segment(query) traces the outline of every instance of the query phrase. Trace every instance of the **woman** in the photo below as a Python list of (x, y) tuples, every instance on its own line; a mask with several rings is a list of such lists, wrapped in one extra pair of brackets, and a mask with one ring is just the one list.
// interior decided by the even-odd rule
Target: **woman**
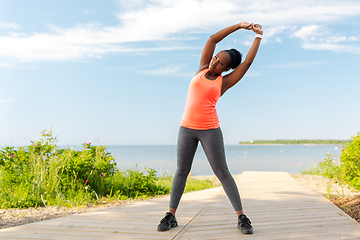
[[(175, 217), (175, 213), (179, 203), (185, 187), (187, 177), (190, 171), (195, 152), (200, 141), (213, 171), (220, 181), (238, 217), (238, 227), (243, 233), (250, 234), (254, 233), (250, 221), (243, 212), (240, 196), (235, 182), (229, 171), (226, 163), (223, 139), (215, 106), (218, 99), (230, 88), (240, 81), (251, 65), (257, 53), (262, 37), (263, 31), (261, 25), (251, 23), (243, 22), (238, 24), (228, 27), (216, 33), (210, 37), (205, 45), (201, 55), (200, 66), (195, 76), (192, 80), (189, 87), (185, 108), (180, 126), (177, 147), (177, 170), (172, 185), (169, 210), (158, 226), (158, 231), (165, 231), (178, 225)], [(217, 44), (227, 36), (240, 29), (251, 30), (256, 33), (254, 41), (243, 63), (241, 63), (241, 55), (237, 50), (233, 49), (221, 51), (213, 57), (214, 50)], [(224, 76), (220, 74), (234, 68), (231, 73)]]

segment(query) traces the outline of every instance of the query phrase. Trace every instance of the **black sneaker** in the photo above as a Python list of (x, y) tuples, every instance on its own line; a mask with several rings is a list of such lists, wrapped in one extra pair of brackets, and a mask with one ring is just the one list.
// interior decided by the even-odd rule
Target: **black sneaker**
[(160, 223), (157, 228), (158, 231), (166, 231), (173, 227), (177, 227), (178, 225), (177, 221), (176, 220), (175, 216), (174, 216), (169, 212), (167, 212), (165, 217), (160, 221)]
[(237, 228), (241, 230), (242, 233), (247, 234), (253, 234), (253, 227), (251, 225), (251, 221), (246, 217), (247, 216), (243, 214), (239, 216), (238, 221)]

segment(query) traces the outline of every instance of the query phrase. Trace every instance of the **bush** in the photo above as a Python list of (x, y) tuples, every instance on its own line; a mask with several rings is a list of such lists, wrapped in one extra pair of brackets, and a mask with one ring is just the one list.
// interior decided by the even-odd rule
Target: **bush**
[(355, 189), (360, 190), (360, 131), (356, 136), (352, 136), (353, 140), (353, 141), (342, 148), (342, 151), (340, 159), (342, 164), (341, 163), (341, 168), (343, 173), (343, 177), (347, 183), (348, 183), (355, 188)]
[(344, 146), (342, 144), (342, 152), (340, 156), (340, 160), (337, 160), (338, 156), (327, 154), (327, 158), (322, 162), (321, 162), (315, 167), (302, 171), (303, 174), (315, 174), (324, 176), (336, 180), (340, 183), (346, 183), (351, 186), (360, 191), (360, 131), (356, 136), (352, 136), (352, 141), (348, 143)]
[[(143, 198), (170, 193), (172, 177), (165, 177), (157, 178), (155, 169), (147, 168), (140, 172), (137, 168), (121, 171), (116, 166), (115, 157), (108, 153), (105, 146), (94, 146), (89, 143), (83, 143), (83, 150), (65, 149), (60, 149), (55, 145), (56, 139), (50, 130), (41, 132), (42, 138), (38, 141), (31, 141), (30, 145), (16, 149), (12, 147), (6, 147), (0, 150), (0, 208), (22, 208), (49, 205), (64, 206), (86, 205), (91, 202), (99, 202), (105, 198), (110, 200), (119, 199), (124, 200), (130, 198)], [(194, 190), (212, 187), (211, 182), (201, 181), (188, 181), (187, 188)]]
[(170, 193), (171, 187), (161, 185), (156, 182), (160, 179), (155, 175), (156, 171), (150, 168), (146, 168), (142, 171), (140, 171), (136, 168), (134, 169), (129, 169), (125, 171), (119, 171), (113, 178), (113, 183), (111, 191), (110, 197), (117, 196), (117, 198), (123, 199), (125, 196), (129, 198), (134, 198), (145, 197)]
[(24, 147), (19, 147), (17, 150), (13, 147), (6, 147), (0, 150), (0, 207), (5, 208), (17, 207), (22, 208), (50, 204), (56, 204), (60, 205), (70, 201), (75, 204), (82, 204), (98, 194), (103, 195), (106, 190), (110, 188), (111, 180), (117, 171), (116, 164), (113, 157), (106, 150), (105, 146), (93, 146), (89, 143), (83, 143), (83, 150), (79, 151), (71, 149), (60, 149), (55, 145), (56, 137), (53, 137), (51, 129), (50, 130), (41, 132), (42, 138), (38, 141), (31, 141), (31, 145)]

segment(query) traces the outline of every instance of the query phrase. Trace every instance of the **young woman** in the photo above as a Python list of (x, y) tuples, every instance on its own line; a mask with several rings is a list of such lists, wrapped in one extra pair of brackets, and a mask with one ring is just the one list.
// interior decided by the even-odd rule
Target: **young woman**
[[(201, 55), (200, 66), (195, 76), (192, 80), (189, 87), (187, 98), (178, 136), (177, 151), (177, 170), (172, 185), (169, 210), (158, 226), (157, 231), (165, 231), (178, 225), (175, 217), (175, 213), (179, 203), (185, 187), (187, 177), (190, 171), (193, 160), (199, 141), (200, 141), (213, 171), (221, 183), (238, 217), (238, 227), (243, 233), (250, 234), (254, 233), (250, 221), (243, 212), (240, 196), (235, 182), (229, 171), (226, 163), (223, 139), (215, 106), (218, 99), (230, 88), (240, 81), (251, 65), (257, 53), (262, 38), (263, 30), (261, 25), (243, 22), (228, 27), (216, 33), (210, 37), (205, 45)], [(251, 30), (256, 33), (254, 41), (245, 59), (241, 64), (241, 55), (237, 50), (233, 49), (222, 51), (213, 56), (216, 45), (227, 36), (240, 29)], [(232, 72), (224, 76), (220, 74), (234, 68)]]

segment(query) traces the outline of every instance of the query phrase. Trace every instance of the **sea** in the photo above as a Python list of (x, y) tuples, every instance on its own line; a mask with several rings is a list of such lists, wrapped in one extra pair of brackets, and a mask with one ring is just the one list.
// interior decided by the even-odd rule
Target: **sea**
[[(314, 145), (310, 144), (308, 145), (225, 145), (225, 151), (227, 162), (229, 169), (232, 174), (240, 174), (244, 171), (285, 171), (291, 173), (299, 173), (304, 170), (315, 166), (326, 158), (328, 153), (335, 156), (335, 160), (338, 160), (341, 153), (341, 145)], [(170, 174), (174, 174), (176, 170), (176, 145), (107, 145), (107, 151), (114, 156), (118, 167), (122, 170), (131, 169), (137, 169), (141, 171), (147, 168), (155, 169), (158, 176)], [(200, 144), (195, 155), (191, 170), (192, 175), (196, 176), (203, 175), (213, 175), (213, 173), (202, 148)], [(83, 146), (58, 146), (61, 148), (66, 148), (71, 147), (76, 150), (81, 150)]]
[[(239, 174), (245, 171), (285, 171), (291, 173), (299, 173), (303, 170), (315, 166), (326, 158), (328, 153), (334, 155), (337, 160), (341, 153), (341, 149), (340, 145), (313, 145), (225, 145), (225, 151), (227, 162), (229, 169), (232, 174)], [(144, 168), (151, 168), (157, 170), (157, 175), (172, 174), (176, 171), (176, 145), (109, 145), (106, 150), (116, 157), (117, 166), (122, 170), (135, 169), (144, 170)], [(200, 143), (192, 165), (191, 172), (194, 176), (205, 175), (214, 175), (202, 148)]]

